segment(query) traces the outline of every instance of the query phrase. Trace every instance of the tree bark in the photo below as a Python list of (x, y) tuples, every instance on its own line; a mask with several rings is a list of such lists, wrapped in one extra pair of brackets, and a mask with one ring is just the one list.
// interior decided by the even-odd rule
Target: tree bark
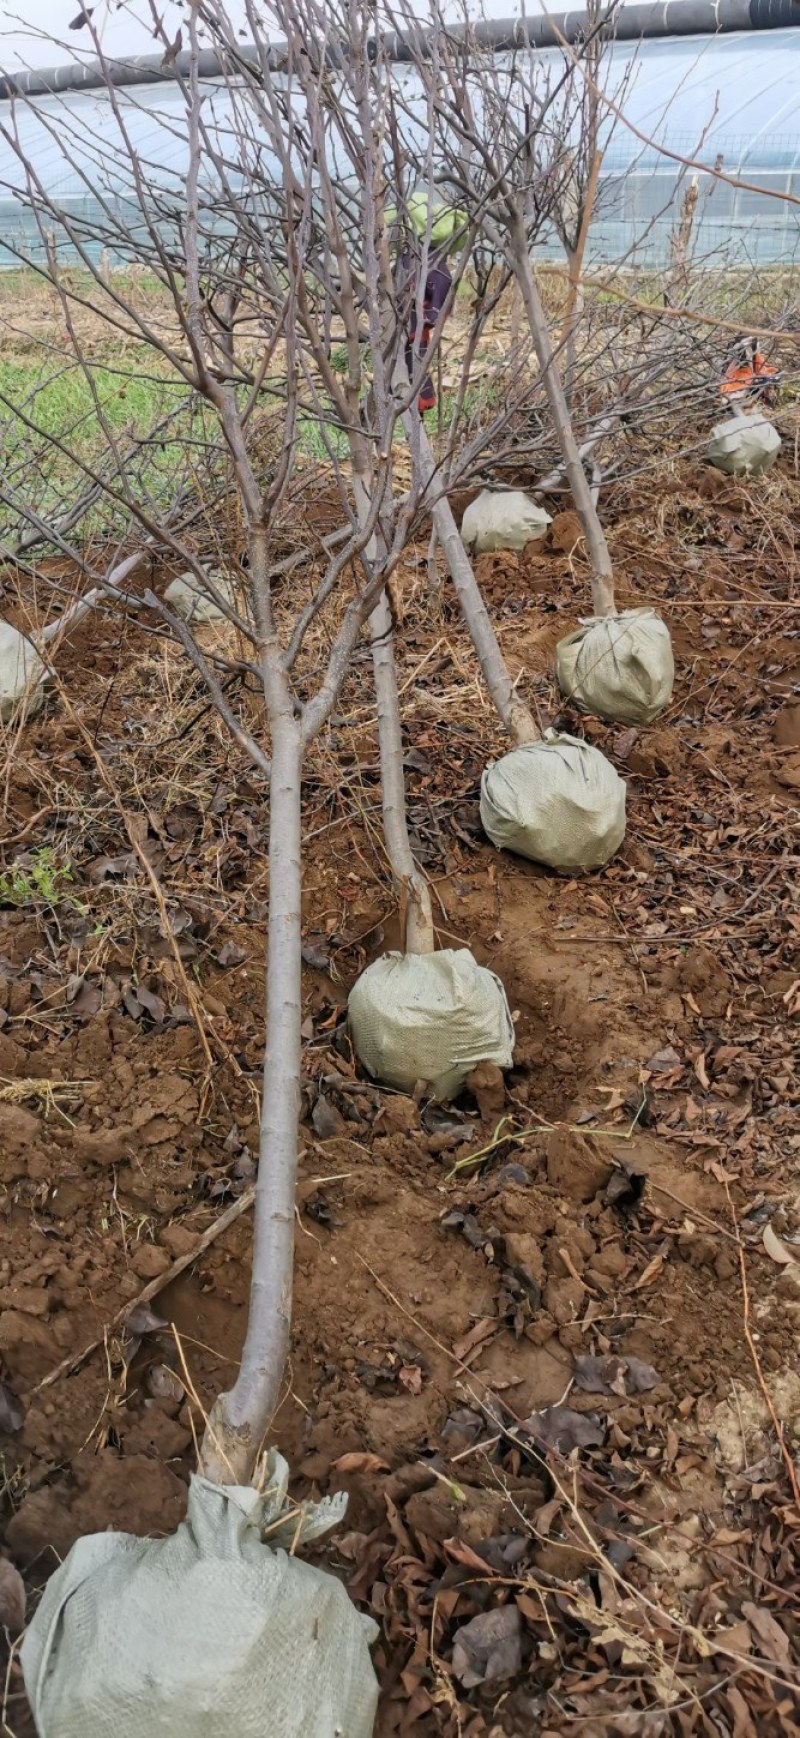
[(289, 1342), (292, 1306), (296, 1166), (300, 1095), (301, 1043), (301, 733), (289, 700), (285, 709), (272, 719), (272, 756), (270, 785), (269, 906), (267, 951), (266, 1038), (249, 1320), (239, 1373), (231, 1391), (218, 1397), (209, 1419), (200, 1455), (201, 1474), (219, 1484), (247, 1484), (279, 1399)]
[[(431, 508), (433, 522), (491, 698), (515, 745), (520, 746), (540, 739), (540, 733), (528, 708), (516, 693), (469, 558), (448, 501), (443, 495)], [(436, 466), (427, 433), (420, 419), (418, 427), (414, 427), (415, 410), (404, 414), (403, 420), (410, 443), (418, 441), (422, 478), (427, 487), (436, 487)]]
[(511, 264), (517, 276), (540, 369), (576, 511), (584, 534), (592, 568), (592, 599), (595, 616), (606, 617), (616, 613), (612, 565), (608, 548), (581, 460), (561, 379), (551, 341), (547, 321), (536, 284), (524, 228), (521, 222), (510, 233)]
[(401, 905), (405, 904), (405, 951), (420, 954), (433, 952), (435, 943), (430, 895), (427, 883), (414, 858), (408, 836), (401, 725), (394, 654), (392, 617), (387, 595), (384, 590), (369, 619), (376, 696), (380, 753), (384, 836), (392, 871), (401, 891)]

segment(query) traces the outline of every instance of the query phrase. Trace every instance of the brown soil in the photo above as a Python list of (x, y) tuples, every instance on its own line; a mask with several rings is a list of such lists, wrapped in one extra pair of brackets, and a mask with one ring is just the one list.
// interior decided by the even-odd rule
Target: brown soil
[[(439, 1115), (357, 1078), (342, 1018), (356, 972), (397, 935), (379, 833), (376, 743), (360, 667), (307, 771), (305, 1101), (292, 1356), (274, 1438), (291, 1463), (297, 1495), (348, 1489), (348, 1531), (330, 1541), (323, 1559), (380, 1620), (381, 1733), (731, 1733), (796, 1733), (799, 1708), (773, 1630), (792, 1638), (790, 1490), (752, 1358), (774, 1394), (790, 1459), (800, 1434), (800, 1384), (794, 1382), (800, 1288), (762, 1244), (767, 1221), (791, 1255), (800, 1234), (792, 1015), (796, 1011), (798, 654), (793, 531), (779, 477), (702, 492), (687, 472), (656, 502), (620, 485), (607, 503), (622, 603), (656, 603), (672, 629), (678, 674), (672, 707), (653, 729), (634, 732), (571, 718), (628, 777), (628, 841), (602, 876), (570, 882), (493, 852), (480, 837), (476, 797), (481, 765), (504, 747), (458, 621), (427, 623), (411, 566), (399, 590), (410, 809), (416, 844), (435, 886), (442, 943), (466, 943), (504, 979), (517, 1023), (516, 1064), (504, 1087), (482, 1075), (455, 1111)], [(47, 1374), (99, 1338), (120, 1309), (198, 1237), (252, 1178), (261, 1058), (267, 816), (263, 787), (228, 742), (176, 650), (109, 616), (82, 625), (59, 655), (63, 692), (18, 740), (7, 776), (8, 861), (47, 844), (74, 874), (56, 908), (0, 911), (0, 1077), (29, 1083), (0, 1101), (0, 1355), (25, 1422), (4, 1440), (6, 1546), (34, 1594), (78, 1535), (108, 1526), (163, 1535), (180, 1517), (201, 1409), (233, 1375), (244, 1328), (251, 1229), (246, 1213), (153, 1306), (164, 1325), (139, 1323), (134, 1348), (116, 1333), (49, 1386)], [(510, 659), (545, 723), (564, 716), (552, 677), (554, 643), (587, 607), (585, 555), (563, 513), (546, 541), (520, 556), (484, 557), (479, 571)], [(511, 1596), (523, 1620), (522, 1670), (496, 1684), (467, 1688), (454, 1673), (454, 1633)], [(570, 1467), (521, 1422), (563, 1400), (601, 1425)], [(143, 848), (162, 888), (172, 934), (167, 936), (133, 846)], [(28, 1731), (17, 1667), (12, 1667), (5, 1730)], [(600, 1390), (571, 1385), (584, 1357), (602, 1361)], [(210, 1070), (187, 1005), (187, 981), (200, 999)], [(179, 1345), (195, 1398), (181, 1399)], [(637, 1392), (630, 1358), (653, 1368)], [(698, 1650), (684, 1626), (713, 1637)], [(753, 1339), (746, 1341), (744, 1271)], [(491, 1146), (476, 1166), (452, 1167)]]

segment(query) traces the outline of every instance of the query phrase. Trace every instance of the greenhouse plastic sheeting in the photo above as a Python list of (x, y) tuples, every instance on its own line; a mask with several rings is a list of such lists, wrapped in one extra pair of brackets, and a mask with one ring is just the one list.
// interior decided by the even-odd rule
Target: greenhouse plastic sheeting
[(551, 516), (533, 502), (521, 491), (507, 492), (484, 490), (466, 510), (463, 516), (461, 531), (465, 546), (479, 552), (522, 549), (529, 541), (542, 538), (551, 522)]
[(504, 1069), (512, 1065), (514, 1029), (503, 985), (491, 971), (478, 965), (469, 949), (446, 949), (423, 955), (391, 953), (372, 963), (361, 975), (350, 994), (348, 1009), (353, 1042), (359, 1059), (372, 1076), (409, 1094), (422, 1081), (435, 1099), (450, 1099), (460, 1091), (469, 1073), (480, 1062), (488, 1059)]
[(564, 695), (583, 711), (612, 722), (650, 724), (670, 702), (674, 680), (674, 661), (668, 628), (653, 609), (642, 608), (584, 622), (579, 629), (559, 642), (556, 655), (559, 684)]
[(481, 819), (487, 835), (495, 845), (560, 871), (592, 870), (603, 866), (619, 847), (625, 835), (626, 788), (623, 780), (599, 749), (570, 735), (547, 732), (544, 741), (519, 746), (484, 771), (481, 786)]
[(286, 1463), (272, 1456), (269, 1490), (218, 1486), (195, 1476), (190, 1485), (187, 1519), (165, 1540), (147, 1540), (110, 1532), (81, 1538), (49, 1582), (21, 1649), (25, 1682), (40, 1738), (150, 1738), (156, 1733), (182, 1738), (371, 1738), (377, 1701), (377, 1686), (368, 1651), (378, 1627), (357, 1612), (340, 1581), (281, 1549), (318, 1536), (342, 1519), (347, 1498), (307, 1507), (302, 1524), (291, 1505), (283, 1523), (288, 1476)]
[(769, 469), (774, 465), (781, 448), (781, 437), (772, 423), (761, 413), (752, 413), (730, 418), (714, 427), (707, 450), (707, 458), (712, 465), (727, 474), (758, 474)]

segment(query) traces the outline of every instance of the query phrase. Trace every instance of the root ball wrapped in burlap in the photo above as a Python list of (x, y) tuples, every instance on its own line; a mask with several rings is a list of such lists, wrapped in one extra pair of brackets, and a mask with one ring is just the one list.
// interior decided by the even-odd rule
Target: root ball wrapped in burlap
[(368, 1651), (378, 1627), (357, 1612), (341, 1582), (288, 1552), (302, 1540), (319, 1536), (342, 1518), (347, 1498), (306, 1506), (303, 1515), (287, 1501), (288, 1468), (273, 1454), (265, 1492), (191, 1480), (186, 1521), (167, 1539), (149, 1540), (111, 1532), (81, 1538), (49, 1582), (21, 1649), (25, 1685), (41, 1738), (150, 1738), (156, 1731), (177, 1738), (289, 1738), (371, 1738), (377, 1701), (377, 1686)]
[(26, 715), (32, 717), (41, 710), (45, 697), (42, 685), (46, 673), (44, 664), (30, 640), (10, 624), (0, 621), (0, 721), (7, 723), (23, 704)]
[[(197, 626), (222, 623), (229, 619), (211, 595), (210, 591), (205, 590), (195, 574), (189, 571), (173, 579), (164, 591), (164, 600), (178, 617)], [(217, 572), (208, 576), (219, 595), (233, 611), (239, 609), (239, 601), (235, 587)]]
[(348, 1009), (353, 1044), (360, 1061), (372, 1076), (408, 1094), (422, 1081), (432, 1097), (441, 1100), (455, 1097), (478, 1062), (490, 1060), (502, 1068), (510, 1067), (513, 1058), (514, 1030), (504, 988), (494, 973), (478, 965), (469, 949), (446, 949), (427, 954), (390, 953), (372, 963), (361, 975), (350, 994)]
[(727, 474), (749, 473), (755, 475), (770, 469), (775, 463), (781, 448), (781, 438), (776, 428), (760, 411), (729, 418), (713, 428), (707, 450), (707, 459), (714, 467)]
[(545, 534), (552, 517), (521, 491), (500, 491), (484, 490), (466, 510), (463, 516), (461, 531), (463, 541), (466, 547), (478, 553), (501, 550), (520, 550), (529, 542), (540, 538)]
[(669, 630), (653, 609), (641, 608), (622, 612), (612, 617), (591, 619), (557, 645), (557, 676), (562, 693), (581, 710), (611, 722), (646, 725), (654, 720), (670, 702), (674, 680), (674, 662)]
[(518, 747), (484, 770), (481, 786), (481, 819), (487, 835), (495, 845), (562, 872), (599, 869), (614, 855), (625, 835), (626, 785), (600, 750), (580, 739), (550, 731), (542, 741)]

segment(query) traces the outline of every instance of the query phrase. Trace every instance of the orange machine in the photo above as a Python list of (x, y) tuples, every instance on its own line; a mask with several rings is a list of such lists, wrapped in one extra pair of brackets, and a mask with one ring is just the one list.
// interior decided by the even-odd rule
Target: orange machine
[(730, 362), (718, 390), (721, 397), (729, 402), (739, 402), (750, 399), (759, 398), (771, 404), (774, 400), (779, 378), (778, 370), (769, 363), (758, 349), (756, 339), (748, 338), (739, 341), (732, 349)]

